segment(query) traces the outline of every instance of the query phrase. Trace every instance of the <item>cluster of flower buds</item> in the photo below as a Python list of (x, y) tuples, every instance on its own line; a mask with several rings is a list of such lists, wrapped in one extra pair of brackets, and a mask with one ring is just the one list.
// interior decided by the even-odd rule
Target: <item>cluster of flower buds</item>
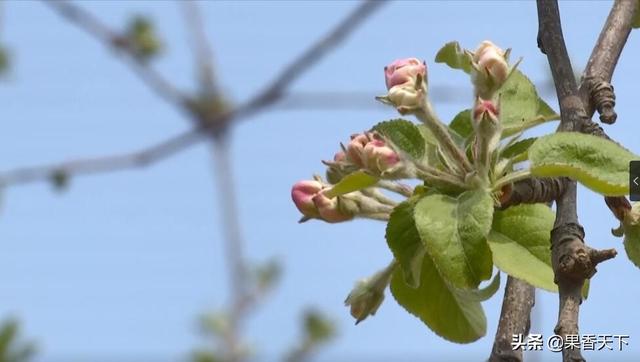
[(375, 189), (369, 190), (357, 191), (334, 197), (328, 197), (327, 192), (331, 189), (331, 185), (325, 184), (318, 177), (314, 180), (306, 180), (297, 182), (293, 185), (291, 193), (294, 204), (303, 215), (302, 221), (306, 221), (310, 219), (319, 219), (331, 223), (337, 223), (351, 220), (357, 216), (376, 219), (387, 219), (395, 204), (393, 204), (381, 194), (374, 192)]
[(495, 93), (504, 83), (508, 77), (510, 71), (508, 63), (508, 59), (509, 51), (504, 51), (489, 41), (483, 41), (473, 54), (472, 63), (472, 79), (476, 92), (477, 96), (483, 99), (492, 99)]
[(356, 325), (369, 316), (374, 316), (384, 299), (384, 292), (390, 282), (392, 274), (396, 267), (396, 263), (392, 262), (388, 267), (378, 272), (372, 276), (358, 281), (353, 289), (345, 300), (345, 305), (350, 307), (350, 313), (356, 320)]
[(343, 146), (343, 151), (336, 153), (333, 161), (322, 161), (329, 166), (328, 177), (332, 182), (339, 180), (343, 176), (357, 170), (362, 169), (374, 175), (384, 177), (396, 177), (403, 168), (404, 164), (401, 159), (399, 154), (376, 132), (366, 132), (359, 134), (353, 134), (347, 146)]
[(383, 102), (394, 106), (402, 114), (409, 113), (419, 108), (424, 101), (427, 93), (427, 72), (426, 63), (415, 58), (397, 59), (384, 68), (386, 85), (388, 90), (388, 95), (376, 98)]

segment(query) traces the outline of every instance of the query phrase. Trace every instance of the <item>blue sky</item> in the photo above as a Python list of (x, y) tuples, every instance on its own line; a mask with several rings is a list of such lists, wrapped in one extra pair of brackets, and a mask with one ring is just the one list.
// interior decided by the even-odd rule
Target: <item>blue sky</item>
[[(67, 193), (54, 192), (49, 184), (39, 183), (3, 190), (0, 220), (0, 315), (18, 315), (28, 336), (38, 341), (41, 361), (80, 359), (94, 361), (103, 356), (176, 360), (203, 343), (197, 332), (196, 316), (205, 311), (222, 307), (227, 299), (227, 282), (212, 165), (207, 144), (201, 144), (149, 168), (74, 179)], [(372, 99), (370, 110), (287, 111), (274, 109), (238, 123), (233, 134), (232, 155), (248, 258), (259, 261), (277, 257), (286, 269), (281, 284), (246, 326), (247, 337), (256, 345), (259, 359), (277, 357), (296, 340), (299, 318), (305, 306), (314, 305), (333, 316), (341, 337), (318, 355), (321, 361), (406, 359), (439, 360), (454, 352), (468, 360), (482, 360), (490, 351), (503, 291), (484, 304), (489, 322), (487, 336), (472, 345), (457, 345), (442, 340), (388, 297), (376, 316), (355, 327), (342, 303), (354, 281), (384, 267), (390, 258), (382, 224), (363, 220), (334, 226), (314, 221), (301, 225), (289, 195), (291, 183), (322, 171), (321, 159), (329, 159), (347, 137), (395, 115), (392, 109), (377, 106)], [(0, 83), (0, 170), (73, 158), (134, 150), (190, 128), (189, 120), (146, 88), (109, 50), (38, 2), (5, 2), (1, 38), (11, 49), (15, 59), (11, 74)], [(385, 6), (343, 44), (295, 83), (291, 91), (384, 93), (382, 66), (396, 58), (414, 56), (428, 60), (430, 84), (464, 90), (458, 100), (434, 104), (442, 119), (449, 119), (471, 102), (471, 90), (467, 76), (432, 62), (436, 52), (446, 41), (457, 40), (470, 49), (487, 38), (525, 59), (520, 68), (540, 85), (547, 79), (546, 60), (536, 46), (537, 19), (534, 2), (466, 2), (396, 2)], [(262, 88), (280, 69), (356, 5), (352, 2), (263, 2), (208, 2), (202, 4), (220, 81), (229, 98), (240, 103)], [(591, 293), (581, 310), (581, 333), (632, 335), (625, 352), (592, 352), (591, 361), (620, 360), (640, 354), (640, 313), (636, 307), (640, 284), (632, 282), (640, 273), (625, 257), (620, 241), (608, 232), (616, 224), (600, 197), (580, 188), (579, 212), (590, 246), (615, 247), (621, 252), (615, 260), (602, 264), (591, 285)], [(193, 64), (181, 11), (174, 2), (93, 2), (80, 4), (114, 27), (122, 27), (133, 13), (149, 14), (155, 21), (168, 48), (156, 67), (182, 89), (195, 90)], [(637, 34), (632, 34), (615, 76), (618, 122), (605, 128), (610, 135), (638, 154), (636, 114), (640, 51)], [(563, 2), (561, 8), (567, 43), (575, 67), (583, 68), (610, 7), (610, 2)], [(551, 336), (557, 312), (557, 295), (539, 291), (532, 331)], [(555, 357), (547, 353), (530, 356), (540, 361)], [(553, 94), (547, 94), (547, 100), (557, 108)], [(552, 124), (535, 132), (551, 132)]]

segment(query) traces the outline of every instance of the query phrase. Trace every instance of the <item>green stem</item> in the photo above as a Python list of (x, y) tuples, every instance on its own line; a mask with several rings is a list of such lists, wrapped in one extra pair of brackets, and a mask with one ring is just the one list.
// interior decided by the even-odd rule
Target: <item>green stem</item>
[(377, 186), (381, 188), (398, 194), (407, 197), (411, 197), (413, 193), (413, 189), (410, 186), (393, 181), (387, 180), (378, 180)]
[(531, 177), (531, 173), (529, 169), (521, 170), (510, 173), (503, 177), (497, 180), (493, 187), (494, 191), (501, 189), (503, 186)]
[(462, 176), (472, 171), (473, 169), (463, 150), (454, 142), (447, 128), (438, 118), (428, 100), (425, 100), (422, 104), (422, 106), (415, 111), (415, 116), (425, 124), (439, 142), (445, 153), (449, 158), (453, 160), (463, 173)]
[(422, 179), (426, 181), (431, 184), (438, 186), (442, 186), (442, 185), (464, 190), (469, 189), (469, 186), (463, 181), (454, 176), (436, 169), (429, 166), (416, 164), (418, 178)]

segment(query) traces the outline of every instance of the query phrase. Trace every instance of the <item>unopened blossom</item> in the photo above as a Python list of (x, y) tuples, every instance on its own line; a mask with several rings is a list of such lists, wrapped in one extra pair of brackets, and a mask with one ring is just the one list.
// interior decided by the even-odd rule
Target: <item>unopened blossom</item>
[(493, 155), (499, 144), (502, 130), (499, 117), (499, 106), (492, 101), (477, 97), (472, 114), (472, 122), (476, 136), (474, 147), (474, 157), (476, 160), (476, 165), (481, 174), (484, 178), (488, 177), (490, 170), (490, 165)]
[(348, 296), (345, 301), (345, 306), (350, 306), (350, 313), (356, 320), (356, 325), (369, 316), (374, 316), (384, 299), (384, 292), (390, 282), (391, 276), (397, 264), (393, 261), (389, 266), (370, 277), (358, 281)]
[(498, 115), (499, 115), (499, 111), (496, 105), (493, 101), (489, 100), (485, 100), (481, 98), (477, 98), (473, 111), (473, 119), (474, 123), (478, 123), (485, 117), (489, 118), (494, 122), (499, 122)]
[(380, 173), (382, 173), (389, 170), (398, 164), (400, 161), (399, 155), (392, 149), (381, 139), (374, 139), (365, 145), (364, 150), (364, 158), (367, 169)]
[(374, 316), (384, 299), (384, 291), (380, 291), (372, 288), (369, 285), (369, 280), (365, 279), (366, 280), (359, 281), (354, 288), (345, 301), (345, 305), (350, 307), (350, 313), (356, 320), (356, 324), (358, 324), (369, 316)]
[[(352, 206), (349, 210), (341, 204), (340, 197), (334, 198), (327, 197), (323, 192), (329, 189), (320, 182), (315, 180), (298, 181), (292, 188), (292, 198), (299, 211), (307, 218), (314, 218), (321, 219), (327, 222), (332, 223), (340, 222), (350, 220), (354, 218), (356, 206)], [(355, 202), (348, 200), (342, 200), (347, 205), (353, 205)]]
[(340, 204), (339, 198), (328, 198), (322, 191), (313, 196), (312, 200), (319, 214), (319, 218), (330, 223), (336, 223), (350, 220), (354, 218), (354, 214), (343, 208)]
[(422, 105), (426, 96), (427, 90), (426, 84), (427, 80), (427, 75), (426, 64), (415, 58), (397, 59), (385, 68), (385, 81), (388, 91), (386, 96), (376, 98), (383, 102), (394, 106), (402, 114), (408, 113), (417, 109)]
[(503, 85), (507, 78), (510, 71), (505, 52), (490, 41), (483, 41), (476, 50), (473, 55), (474, 71), (472, 75), (474, 85), (479, 96), (488, 99), (492, 98), (493, 94)]
[(384, 68), (385, 74), (385, 80), (388, 91), (394, 86), (406, 84), (408, 82), (415, 84), (418, 76), (425, 78), (426, 76), (426, 63), (415, 58), (407, 58), (405, 59), (398, 59), (393, 62)]
[(355, 134), (351, 136), (351, 140), (347, 146), (347, 157), (349, 161), (358, 166), (363, 167), (365, 166), (363, 156), (364, 148), (368, 142), (372, 139), (373, 135), (372, 133), (364, 133), (360, 134)]
[(344, 151), (340, 151), (335, 154), (333, 159), (335, 163), (336, 162), (345, 162), (347, 159), (346, 153)]
[(313, 201), (313, 197), (319, 193), (323, 188), (322, 183), (314, 180), (303, 180), (305, 181), (300, 181), (294, 184), (292, 188), (291, 195), (294, 203), (298, 209), (304, 216), (313, 218), (314, 217), (319, 217), (320, 215)]

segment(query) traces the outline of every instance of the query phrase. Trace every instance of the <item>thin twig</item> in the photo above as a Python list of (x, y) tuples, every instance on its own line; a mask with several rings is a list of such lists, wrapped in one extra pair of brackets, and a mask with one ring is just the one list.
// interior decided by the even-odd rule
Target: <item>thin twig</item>
[[(281, 71), (266, 88), (250, 101), (247, 108), (251, 109), (265, 103), (272, 103), (283, 95), (284, 90), (294, 81), (326, 55), (330, 51), (338, 45), (370, 16), (386, 2), (377, 0), (365, 0), (333, 29), (299, 56)], [(253, 103), (253, 107), (249, 106)]]
[(190, 130), (179, 134), (150, 147), (134, 152), (108, 156), (73, 160), (48, 165), (18, 168), (0, 173), (0, 185), (4, 186), (24, 184), (36, 181), (50, 180), (58, 175), (66, 177), (103, 173), (134, 168), (141, 168), (164, 159), (192, 145), (204, 137), (199, 131)]
[(148, 65), (139, 61), (128, 47), (127, 42), (123, 36), (110, 28), (91, 13), (72, 3), (66, 0), (50, 0), (42, 2), (49, 6), (59, 14), (73, 24), (81, 28), (108, 47), (120, 54), (137, 76), (161, 97), (169, 102), (182, 107), (186, 104), (186, 98), (182, 92), (177, 89), (167, 80), (163, 76)]
[[(217, 125), (230, 123), (252, 115), (277, 101), (289, 85), (306, 70), (334, 48), (361, 24), (363, 20), (373, 13), (383, 2), (368, 0), (360, 5), (333, 30), (328, 33), (289, 65), (283, 69), (270, 85), (246, 103), (216, 116), (205, 124), (185, 133), (170, 138), (146, 149), (131, 153), (90, 158), (73, 161), (65, 161), (52, 164), (33, 167), (26, 167), (0, 172), (0, 184), (5, 185), (21, 184), (38, 181), (48, 180), (59, 170), (64, 170), (67, 176), (82, 175), (92, 173), (109, 172), (136, 167), (144, 166), (163, 159), (190, 146), (203, 139), (198, 133), (207, 133)], [(80, 10), (76, 11), (76, 7), (65, 1), (61, 2), (44, 2), (51, 5), (68, 18), (79, 24), (99, 39), (110, 39), (110, 33), (105, 33), (106, 27), (101, 26), (101, 22), (95, 22), (93, 16)], [(305, 61), (310, 57), (316, 57), (310, 61)]]
[(247, 292), (246, 268), (244, 258), (244, 243), (241, 233), (241, 227), (238, 218), (238, 210), (234, 182), (232, 175), (233, 169), (229, 151), (229, 142), (227, 137), (215, 138), (212, 146), (213, 172), (216, 177), (221, 219), (220, 224), (224, 233), (224, 243), (229, 272), (229, 285), (231, 292), (231, 309), (226, 343), (229, 351), (228, 362), (234, 362), (239, 360), (240, 346), (239, 338), (241, 325), (244, 314), (242, 308), (244, 299)]
[(212, 62), (213, 57), (211, 47), (206, 35), (206, 32), (197, 2), (194, 0), (189, 0), (180, 2), (183, 9), (186, 24), (189, 31), (190, 38), (190, 43), (194, 53), (195, 57), (197, 73), (197, 79), (200, 85), (200, 92), (208, 97), (214, 97), (218, 96), (219, 91), (215, 81), (214, 68)]

